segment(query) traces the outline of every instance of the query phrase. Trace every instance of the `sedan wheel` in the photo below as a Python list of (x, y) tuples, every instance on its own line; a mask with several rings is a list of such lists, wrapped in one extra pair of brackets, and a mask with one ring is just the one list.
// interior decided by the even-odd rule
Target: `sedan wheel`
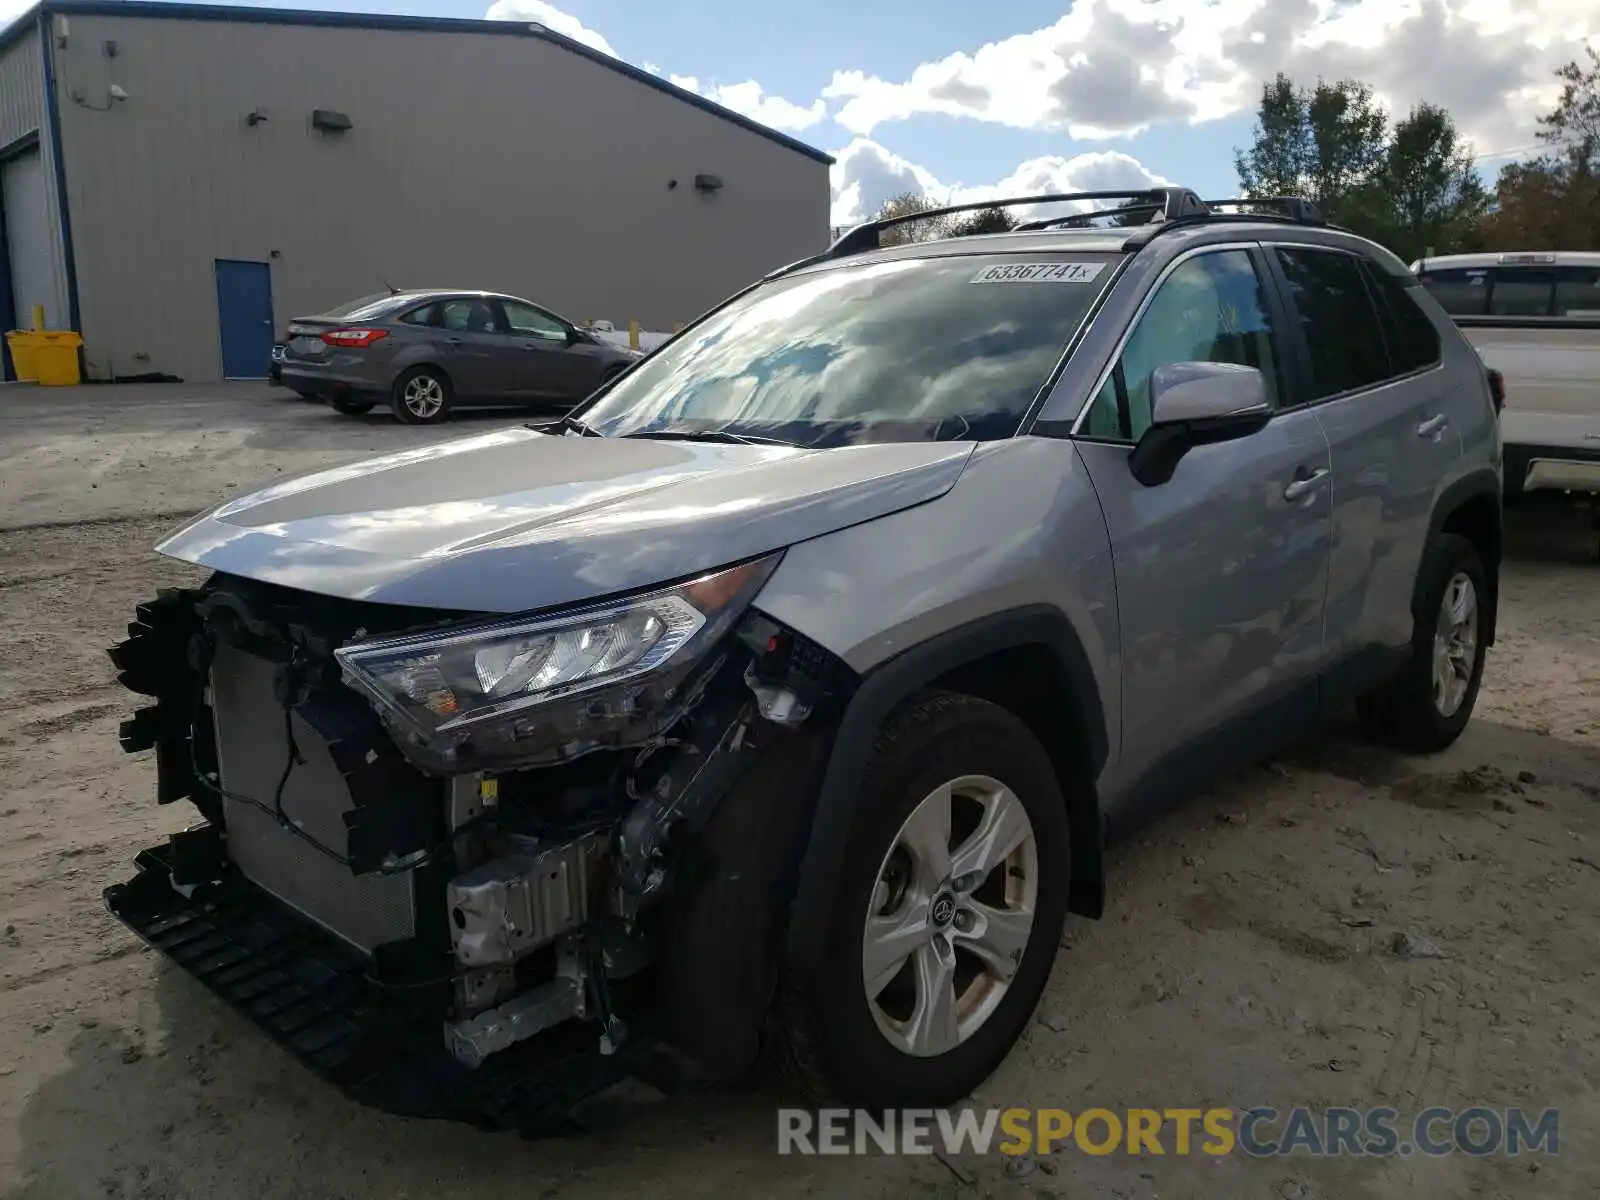
[(395, 382), (391, 399), (391, 407), (396, 417), (405, 423), (418, 424), (436, 423), (443, 420), (449, 409), (452, 397), (448, 379), (433, 368), (422, 367), (406, 372)]

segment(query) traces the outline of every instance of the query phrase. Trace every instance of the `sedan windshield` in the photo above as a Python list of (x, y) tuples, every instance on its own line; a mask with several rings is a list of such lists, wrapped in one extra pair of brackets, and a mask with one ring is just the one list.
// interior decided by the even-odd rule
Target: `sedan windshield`
[(1036, 255), (953, 255), (832, 267), (779, 278), (735, 300), (642, 361), (580, 415), (584, 425), (605, 436), (671, 435), (764, 438), (811, 446), (894, 440), (997, 439), (1013, 437), (1070, 340), (1113, 275), (1116, 256), (1108, 254)]

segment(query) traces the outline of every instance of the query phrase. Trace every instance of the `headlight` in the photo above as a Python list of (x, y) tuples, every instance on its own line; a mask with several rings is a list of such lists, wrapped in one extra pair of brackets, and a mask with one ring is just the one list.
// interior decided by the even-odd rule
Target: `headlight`
[(625, 740), (671, 703), (678, 685), (736, 621), (775, 568), (780, 555), (772, 555), (664, 589), (567, 611), (462, 625), (404, 637), (350, 644), (335, 651), (346, 683), (370, 698), (410, 758), (424, 769), (445, 773), (489, 767), (508, 768), (571, 755)]

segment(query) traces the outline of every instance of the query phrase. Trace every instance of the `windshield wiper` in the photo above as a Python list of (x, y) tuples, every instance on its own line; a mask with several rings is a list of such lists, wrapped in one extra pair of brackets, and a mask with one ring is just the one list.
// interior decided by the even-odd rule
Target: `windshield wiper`
[(795, 446), (794, 442), (776, 438), (734, 433), (724, 429), (694, 430), (670, 430), (650, 430), (620, 435), (626, 438), (648, 438), (670, 440), (702, 441), (750, 445)]
[(535, 431), (543, 431), (553, 427), (565, 430), (572, 430), (585, 437), (601, 437), (605, 436), (590, 426), (570, 415), (565, 415), (553, 422), (531, 423), (524, 426)]

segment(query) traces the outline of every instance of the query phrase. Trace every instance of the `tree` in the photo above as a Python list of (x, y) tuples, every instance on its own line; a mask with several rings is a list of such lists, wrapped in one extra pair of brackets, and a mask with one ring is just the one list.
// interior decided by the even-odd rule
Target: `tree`
[(1425, 102), (1392, 127), (1368, 85), (1352, 78), (1301, 89), (1282, 73), (1263, 87), (1252, 147), (1234, 155), (1244, 199), (1291, 196), (1313, 199), (1328, 220), (1385, 244), (1405, 259), (1416, 258), (1431, 247), (1437, 252), (1465, 247), (1478, 235), (1478, 223), (1489, 202), (1474, 169), (1472, 153), (1445, 110)]
[(1326, 210), (1337, 210), (1347, 197), (1368, 183), (1384, 163), (1387, 150), (1387, 116), (1375, 100), (1369, 86), (1351, 79), (1329, 85), (1319, 79), (1306, 101), (1306, 123), (1309, 152), (1306, 161), (1310, 197)]
[(1304, 196), (1308, 148), (1306, 98), (1287, 75), (1280, 72), (1272, 82), (1264, 85), (1253, 143), (1248, 153), (1235, 150), (1235, 162), (1243, 195), (1252, 198), (1289, 195)]
[(1490, 199), (1478, 175), (1471, 149), (1462, 139), (1449, 113), (1437, 106), (1423, 102), (1395, 126), (1381, 163), (1368, 183), (1353, 193), (1343, 207), (1345, 216), (1369, 236), (1386, 245), (1407, 262), (1427, 254), (1473, 249)]
[(1320, 79), (1313, 89), (1298, 88), (1286, 74), (1280, 73), (1264, 87), (1252, 144), (1249, 152), (1235, 151), (1235, 161), (1244, 197), (1254, 199), (1278, 196), (1300, 196), (1315, 200), (1325, 211), (1337, 209), (1344, 199), (1368, 181), (1384, 160), (1387, 118), (1366, 84), (1349, 79), (1330, 84)]
[(1018, 223), (1005, 208), (990, 207), (952, 218), (948, 226), (947, 236), (965, 236), (977, 234), (1002, 233), (1011, 231)]
[[(931, 216), (921, 220), (915, 220), (881, 231), (879, 236), (880, 244), (885, 246), (934, 240), (950, 235), (950, 218), (943, 216)], [(906, 192), (885, 200), (876, 215), (877, 219), (910, 216), (928, 212), (941, 206), (922, 193)]]
[(1549, 149), (1537, 159), (1503, 167), (1498, 180), (1498, 210), (1483, 223), (1488, 247), (1502, 250), (1531, 249), (1600, 250), (1600, 54), (1586, 46), (1588, 68), (1573, 60), (1555, 72), (1564, 87), (1554, 110), (1539, 119), (1539, 138)]

